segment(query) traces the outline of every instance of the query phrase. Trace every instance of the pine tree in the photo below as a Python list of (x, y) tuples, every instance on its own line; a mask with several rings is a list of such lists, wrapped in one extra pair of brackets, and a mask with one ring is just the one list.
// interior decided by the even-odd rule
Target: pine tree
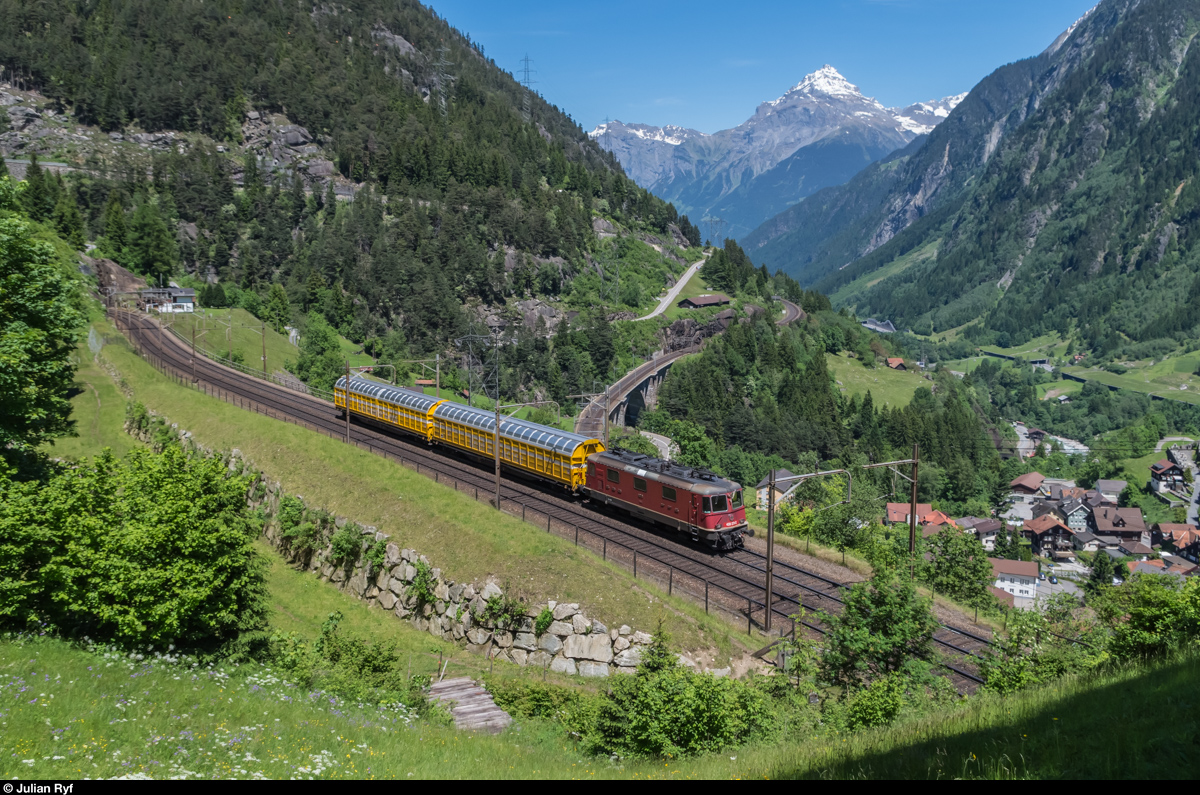
[(1105, 588), (1111, 586), (1115, 572), (1113, 560), (1105, 551), (1097, 551), (1093, 560), (1091, 574), (1086, 586), (1089, 593), (1094, 594), (1098, 593)]
[(69, 242), (71, 246), (77, 250), (82, 250), (86, 245), (83, 219), (70, 189), (64, 189), (61, 193), (53, 214), (53, 221), (61, 236)]
[(332, 214), (336, 213), (336, 194), (334, 188), (334, 181), (331, 177), (327, 182), (327, 186), (324, 198), (324, 203), (326, 214)]
[(36, 152), (31, 157), (31, 161), (26, 171), (25, 181), (27, 185), (22, 197), (26, 212), (33, 220), (40, 221), (47, 220), (53, 212), (54, 204), (45, 173), (39, 164)]
[(177, 256), (176, 243), (160, 213), (157, 204), (152, 200), (146, 200), (135, 210), (128, 233), (129, 241), (128, 246), (127, 265), (138, 272), (154, 278), (167, 276), (173, 272)]
[[(0, 156), (0, 179), (10, 176), (4, 157)], [(0, 114), (0, 134), (4, 131), (3, 123), (6, 118), (6, 114)]]
[(104, 250), (115, 261), (121, 264), (126, 263), (127, 230), (125, 212), (116, 190), (110, 192), (104, 213)]
[(291, 308), (285, 289), (279, 284), (274, 282), (271, 286), (265, 311), (265, 320), (279, 333), (283, 333), (284, 327), (290, 323), (291, 317)]

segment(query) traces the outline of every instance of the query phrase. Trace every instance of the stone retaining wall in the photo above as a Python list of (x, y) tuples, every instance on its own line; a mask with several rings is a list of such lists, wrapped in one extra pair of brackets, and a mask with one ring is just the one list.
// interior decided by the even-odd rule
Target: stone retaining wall
[[(266, 540), (293, 565), (368, 603), (369, 607), (384, 610), (434, 636), (463, 644), (467, 649), (502, 661), (545, 668), (560, 673), (602, 678), (616, 672), (632, 673), (640, 662), (643, 648), (651, 642), (651, 635), (624, 625), (611, 629), (598, 620), (588, 618), (577, 604), (552, 601), (534, 606), (512, 626), (490, 626), (483, 622), (489, 600), (502, 600), (504, 591), (491, 579), (483, 583), (457, 583), (432, 566), (424, 555), (391, 542), (389, 535), (369, 526), (361, 527), (362, 552), (354, 562), (334, 561), (330, 539), (323, 537), (320, 548), (299, 550), (283, 535), (276, 519), (281, 498), (285, 496), (279, 483), (271, 481), (245, 461), (237, 449), (223, 455), (232, 471), (254, 475), (246, 498), (250, 508), (264, 508), (271, 517), (264, 532)], [(150, 411), (151, 427), (144, 430), (127, 421), (125, 431), (147, 444), (154, 444), (157, 431), (167, 427), (190, 454), (209, 456), (218, 454), (196, 443), (191, 434)], [(429, 567), (433, 599), (421, 603), (414, 583), (420, 569)], [(365, 552), (380, 541), (387, 546), (383, 564), (378, 567), (365, 559)], [(547, 609), (554, 619), (540, 636), (535, 631), (536, 618)], [(338, 529), (358, 526), (346, 518), (336, 516), (331, 524)], [(681, 656), (684, 664), (695, 664)]]

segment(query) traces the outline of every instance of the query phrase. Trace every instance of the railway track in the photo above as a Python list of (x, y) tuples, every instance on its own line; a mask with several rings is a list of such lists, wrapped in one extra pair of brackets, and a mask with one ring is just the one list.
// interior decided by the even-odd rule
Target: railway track
[[(706, 608), (744, 619), (749, 629), (764, 618), (765, 555), (745, 549), (718, 555), (678, 539), (668, 532), (623, 514), (618, 517), (553, 487), (505, 473), (500, 492), (501, 508), (528, 521), (544, 521), (547, 531), (570, 537), (603, 557), (632, 568), (635, 576), (654, 579), (671, 593), (679, 589), (704, 602)], [(248, 376), (198, 354), (193, 362), (191, 350), (152, 319), (138, 313), (119, 310), (112, 314), (118, 326), (151, 363), (182, 381), (190, 381), (194, 372), (197, 386), (216, 397), (257, 412), (345, 440), (347, 424), (331, 403)], [(461, 491), (473, 491), (476, 499), (492, 499), (495, 487), (492, 463), (475, 460), (449, 448), (432, 448), (424, 442), (377, 429), (354, 418), (349, 427), (349, 442), (402, 463)], [(843, 600), (840, 591), (846, 584), (776, 559), (772, 610), (776, 627), (787, 621), (794, 631), (826, 634), (820, 618), (810, 616), (797, 628), (792, 618), (801, 606), (812, 613), (840, 611)], [(977, 663), (979, 650), (988, 643), (987, 638), (944, 624), (934, 638), (946, 658), (939, 660), (960, 692), (974, 691), (981, 683)]]

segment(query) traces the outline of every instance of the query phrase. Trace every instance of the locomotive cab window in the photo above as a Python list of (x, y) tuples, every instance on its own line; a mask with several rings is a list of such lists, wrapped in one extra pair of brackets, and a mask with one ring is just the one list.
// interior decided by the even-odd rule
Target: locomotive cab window
[[(595, 465), (591, 463), (587, 463), (587, 476), (590, 478), (595, 475)], [(543, 455), (539, 454), (538, 456), (539, 462), (544, 462), (545, 459)]]
[(675, 502), (677, 498), (675, 489), (667, 486), (662, 486), (662, 496), (665, 501)]
[(614, 469), (610, 467), (607, 470), (607, 481), (614, 483), (620, 483), (620, 474), (619, 470)]
[(737, 509), (743, 507), (743, 500), (742, 491), (738, 490), (732, 494), (732, 508)]
[(719, 513), (728, 511), (728, 501), (726, 495), (719, 495), (712, 497), (703, 497), (703, 508), (706, 513)]
[(647, 485), (644, 479), (635, 477), (633, 480), (635, 490), (643, 492), (647, 492)]

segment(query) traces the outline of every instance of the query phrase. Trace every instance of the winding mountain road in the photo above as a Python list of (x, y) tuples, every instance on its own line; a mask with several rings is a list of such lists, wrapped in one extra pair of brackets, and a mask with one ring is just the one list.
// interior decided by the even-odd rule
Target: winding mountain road
[(637, 319), (638, 321), (651, 319), (665, 312), (671, 305), (682, 291), (685, 286), (707, 260), (707, 253), (702, 259), (692, 264), (684, 273), (677, 282), (660, 301), (656, 309), (644, 316)]

